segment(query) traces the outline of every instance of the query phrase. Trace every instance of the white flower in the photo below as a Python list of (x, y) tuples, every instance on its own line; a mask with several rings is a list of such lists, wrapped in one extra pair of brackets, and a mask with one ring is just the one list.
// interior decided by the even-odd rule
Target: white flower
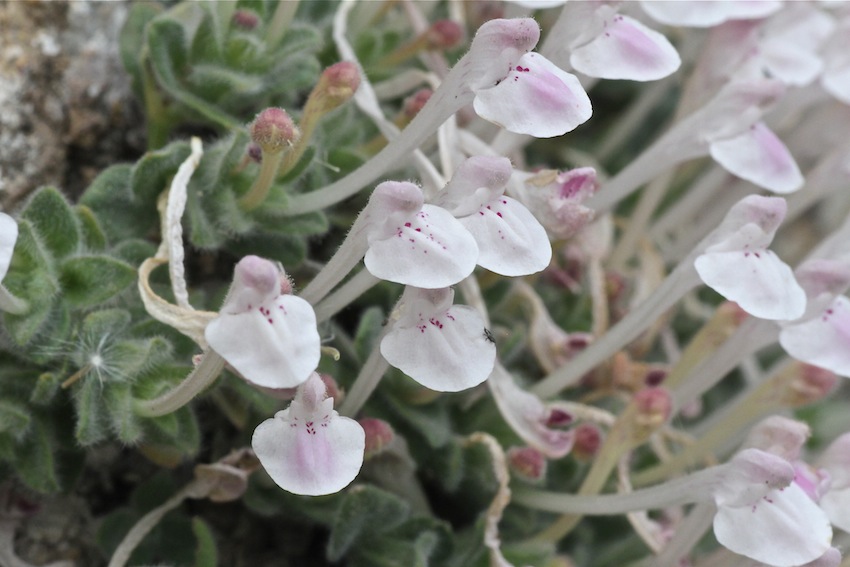
[(326, 398), (326, 386), (318, 374), (313, 373), (307, 381), (299, 387), (294, 399), (287, 409), (277, 412), (274, 417), (266, 420), (255, 429), (252, 440), (252, 446), (263, 467), (278, 486), (292, 493), (312, 496), (336, 493), (347, 486), (358, 474), (363, 462), (365, 445), (365, 431), (355, 420), (341, 416), (333, 409), (333, 398)]
[(278, 389), (295, 387), (307, 380), (318, 365), (320, 356), (320, 340), (313, 308), (307, 301), (289, 294), (281, 295), (281, 279), (286, 277), (273, 262), (254, 256), (246, 256), (236, 265), (233, 284), (218, 317), (209, 323), (205, 330), (205, 337), (210, 346), (247, 380), (259, 386)]
[(473, 387), (486, 380), (492, 371), (496, 356), (495, 344), (488, 338), (481, 315), (474, 309), (467, 306), (452, 305), (454, 293), (449, 287), (430, 291), (407, 286), (398, 308), (398, 319), (380, 343), (381, 353), (390, 364), (400, 369), (422, 385), (437, 391), (455, 392)]

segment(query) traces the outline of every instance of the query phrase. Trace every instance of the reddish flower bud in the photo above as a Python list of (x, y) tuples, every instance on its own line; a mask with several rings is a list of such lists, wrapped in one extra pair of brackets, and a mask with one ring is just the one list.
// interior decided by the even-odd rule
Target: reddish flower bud
[(460, 24), (452, 20), (439, 20), (430, 27), (427, 33), (427, 44), (429, 49), (434, 49), (441, 50), (450, 49), (460, 44), (464, 37), (464, 31)]
[(408, 121), (413, 119), (425, 105), (434, 92), (430, 89), (426, 88), (425, 89), (421, 89), (406, 99), (405, 100), (403, 106), (403, 114)]
[(507, 459), (512, 472), (523, 479), (534, 482), (538, 482), (543, 480), (545, 476), (547, 467), (547, 461), (544, 455), (538, 450), (532, 447), (512, 447), (507, 452)]
[(232, 16), (231, 20), (234, 25), (245, 30), (252, 30), (256, 28), (260, 21), (258, 16), (255, 12), (248, 10), (241, 9), (235, 11)]
[(669, 417), (672, 409), (672, 402), (670, 394), (666, 389), (660, 388), (647, 388), (636, 393), (633, 400), (637, 412), (635, 418), (637, 425), (649, 428), (656, 429), (665, 423)]
[(280, 152), (294, 144), (300, 136), (300, 132), (288, 114), (284, 109), (271, 107), (264, 110), (258, 114), (250, 126), (251, 140), (261, 148), (263, 152), (272, 154)]
[(592, 423), (585, 422), (576, 426), (574, 429), (575, 440), (572, 453), (575, 458), (580, 461), (589, 461), (594, 458), (602, 442), (602, 434), (598, 426)]
[(338, 406), (341, 403), (345, 396), (345, 391), (341, 389), (335, 379), (331, 375), (322, 373), (320, 376), (326, 387), (326, 397), (334, 399), (334, 404)]
[(393, 429), (390, 424), (380, 419), (374, 418), (363, 418), (358, 421), (365, 433), (365, 459), (369, 459), (379, 454), (393, 441), (395, 434)]
[(356, 64), (348, 61), (342, 61), (327, 68), (323, 71), (306, 104), (304, 114), (306, 119), (314, 120), (316, 116), (322, 115), (342, 105), (350, 99), (359, 86), (361, 78), (359, 69)]

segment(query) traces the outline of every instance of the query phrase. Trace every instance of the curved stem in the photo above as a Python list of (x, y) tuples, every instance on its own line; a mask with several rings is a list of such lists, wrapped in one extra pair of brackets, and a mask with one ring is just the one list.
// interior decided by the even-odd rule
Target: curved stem
[(249, 211), (256, 208), (264, 202), (276, 178), (278, 170), (284, 155), (285, 151), (274, 152), (276, 153), (263, 152), (260, 171), (249, 190), (239, 201), (239, 205), (245, 210)]
[(124, 567), (130, 558), (132, 553), (144, 538), (162, 519), (168, 513), (179, 506), (191, 493), (191, 485), (183, 488), (165, 502), (152, 510), (142, 517), (125, 536), (111, 557), (108, 567)]
[(373, 275), (365, 269), (363, 269), (344, 284), (335, 292), (325, 299), (315, 307), (315, 311), (318, 323), (324, 322), (346, 307), (364, 293), (380, 282), (381, 280)]
[(360, 410), (377, 386), (389, 366), (387, 362), (380, 353), (380, 338), (379, 338), (357, 377), (351, 389), (338, 409), (340, 415), (352, 417)]
[(341, 281), (351, 272), (364, 256), (368, 247), (366, 232), (368, 221), (366, 214), (368, 204), (357, 218), (345, 239), (339, 248), (324, 267), (303, 290), (300, 295), (304, 299), (314, 306), (322, 299)]
[(18, 315), (24, 314), (29, 310), (30, 306), (29, 302), (12, 294), (6, 287), (0, 284), (0, 311), (4, 311), (11, 314)]
[(186, 378), (173, 389), (158, 397), (151, 400), (134, 400), (133, 405), (134, 412), (138, 415), (146, 417), (155, 417), (165, 415), (173, 412), (187, 404), (216, 380), (224, 368), (225, 361), (219, 354), (212, 350), (208, 350), (202, 357), (200, 362)]
[(685, 259), (647, 299), (630, 312), (606, 333), (572, 360), (532, 388), (533, 393), (541, 397), (550, 397), (575, 383), (587, 373), (637, 337), (644, 330), (699, 282), (697, 275), (691, 263)]

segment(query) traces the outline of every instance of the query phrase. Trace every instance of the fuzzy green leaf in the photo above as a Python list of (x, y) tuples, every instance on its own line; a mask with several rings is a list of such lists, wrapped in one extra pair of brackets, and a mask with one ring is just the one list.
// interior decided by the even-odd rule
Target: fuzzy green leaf
[(60, 389), (61, 379), (57, 374), (50, 372), (41, 373), (37, 378), (30, 397), (30, 402), (34, 404), (43, 406), (49, 404), (53, 400)]
[(346, 494), (335, 519), (327, 549), (327, 556), (332, 561), (339, 561), (360, 538), (385, 532), (399, 525), (407, 519), (410, 511), (408, 503), (392, 494), (370, 485), (360, 485)]
[(423, 436), (430, 446), (434, 448), (440, 448), (450, 441), (453, 433), (450, 418), (445, 406), (441, 404), (433, 403), (425, 405), (414, 405), (401, 401), (393, 395), (387, 395), (382, 398), (387, 402), (387, 407), (418, 434)]
[(145, 28), (148, 23), (162, 11), (162, 6), (154, 2), (135, 2), (130, 4), (127, 18), (119, 36), (119, 51), (122, 63), (126, 71), (131, 75), (133, 89), (137, 96), (142, 97), (142, 68), (141, 55), (143, 51)]
[(81, 379), (74, 395), (74, 402), (76, 413), (75, 437), (80, 444), (84, 446), (92, 445), (105, 439), (109, 433), (109, 425), (103, 402), (104, 386), (93, 373)]
[(2, 283), (14, 294), (29, 302), (29, 311), (18, 316), (8, 313), (3, 314), (5, 324), (15, 342), (21, 345), (29, 343), (48, 322), (59, 287), (55, 274), (52, 259), (35, 233), (30, 222), (21, 218), (18, 222), (19, 233), (9, 270)]
[(129, 185), (132, 196), (143, 206), (156, 211), (156, 202), (159, 195), (168, 189), (168, 183), (179, 167), (186, 159), (190, 152), (189, 142), (177, 140), (160, 149), (148, 152), (133, 166), (129, 181)]
[(144, 433), (138, 417), (134, 413), (132, 407), (133, 398), (130, 384), (124, 383), (111, 383), (105, 390), (104, 400), (109, 416), (112, 430), (120, 441), (126, 444), (133, 444), (138, 442)]
[(49, 252), (56, 258), (62, 258), (76, 251), (80, 241), (80, 230), (76, 216), (65, 198), (55, 187), (45, 187), (38, 190), (29, 200), (20, 217), (30, 221), (34, 229)]
[(84, 205), (75, 205), (74, 210), (77, 217), (81, 231), (82, 243), (86, 250), (96, 252), (100, 252), (104, 250), (107, 244), (107, 237), (93, 211), (88, 207)]
[(303, 238), (280, 234), (266, 234), (253, 234), (245, 236), (227, 243), (226, 249), (239, 257), (252, 254), (278, 261), (289, 270), (301, 264), (306, 255), (306, 244)]
[(76, 256), (67, 260), (62, 264), (60, 277), (65, 299), (74, 306), (80, 308), (94, 306), (111, 298), (131, 284), (136, 276), (136, 269), (123, 261), (105, 255)]
[(366, 309), (361, 316), (354, 337), (354, 344), (356, 352), (361, 362), (364, 362), (373, 349), (376, 341), (380, 335), (386, 320), (386, 316), (381, 308), (373, 306)]
[(156, 209), (152, 204), (141, 206), (134, 198), (130, 188), (130, 182), (133, 169), (128, 163), (109, 167), (96, 177), (80, 199), (80, 203), (90, 208), (96, 215), (104, 232), (110, 242), (120, 242), (128, 238), (138, 237), (156, 229), (159, 221)]
[(217, 567), (218, 563), (218, 554), (214, 536), (209, 526), (200, 518), (196, 517), (192, 519), (192, 530), (195, 535), (197, 543), (195, 555), (194, 567)]
[(46, 421), (41, 419), (34, 419), (28, 435), (19, 445), (16, 452), (17, 458), (13, 464), (20, 479), (23, 483), (38, 492), (47, 494), (58, 492), (60, 488), (59, 478), (57, 473), (53, 442)]
[(123, 309), (114, 308), (112, 309), (103, 309), (87, 314), (82, 323), (81, 328), (81, 335), (97, 340), (106, 335), (117, 335), (127, 328), (131, 321), (131, 313)]
[(241, 122), (187, 89), (181, 79), (191, 73), (191, 65), (189, 57), (189, 46), (185, 28), (178, 22), (166, 17), (154, 19), (147, 27), (147, 43), (153, 68), (159, 84), (170, 96), (203, 116), (217, 125), (227, 129), (237, 129)]
[(12, 400), (0, 400), (0, 433), (9, 433), (16, 439), (20, 440), (27, 432), (31, 419), (30, 413), (25, 404), (19, 403)]

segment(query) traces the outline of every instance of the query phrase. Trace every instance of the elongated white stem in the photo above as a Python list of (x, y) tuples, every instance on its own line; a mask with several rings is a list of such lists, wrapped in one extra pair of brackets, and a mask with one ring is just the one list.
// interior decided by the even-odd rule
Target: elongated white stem
[(162, 504), (149, 512), (141, 518), (125, 536), (111, 557), (108, 567), (124, 567), (130, 558), (132, 553), (148, 533), (162, 520), (165, 515), (179, 506), (184, 500), (190, 496), (190, 488), (188, 485)]
[(134, 413), (141, 416), (152, 417), (166, 415), (175, 411), (188, 403), (215, 381), (224, 368), (225, 360), (217, 353), (210, 349), (202, 357), (200, 362), (184, 380), (173, 389), (152, 400), (135, 400), (133, 404)]
[(338, 409), (339, 414), (350, 417), (355, 416), (365, 403), (377, 386), (387, 369), (389, 365), (380, 353), (380, 338), (379, 338), (357, 377), (351, 389)]
[(578, 515), (617, 515), (642, 510), (661, 509), (666, 507), (711, 500), (711, 490), (721, 482), (729, 465), (724, 464), (705, 469), (661, 484), (627, 493), (584, 496), (527, 488), (516, 488), (512, 499), (513, 503), (536, 509), (563, 514)]
[(473, 101), (474, 94), (464, 87), (463, 66), (461, 60), (412, 121), (395, 139), (359, 168), (345, 177), (321, 189), (304, 194), (292, 196), (287, 213), (293, 216), (327, 208), (353, 195), (387, 171), (404, 163), (411, 153), (436, 131), (438, 127), (457, 111)]
[(693, 401), (710, 389), (742, 362), (744, 358), (760, 350), (778, 339), (779, 329), (774, 322), (753, 318), (748, 319), (711, 356), (703, 359), (671, 393), (675, 407), (681, 407)]
[(364, 268), (335, 292), (325, 299), (315, 307), (316, 318), (319, 323), (327, 320), (343, 309), (372, 287), (379, 283), (381, 280), (370, 273)]
[(324, 267), (303, 290), (300, 295), (304, 299), (314, 306), (329, 293), (360, 261), (366, 253), (368, 246), (366, 233), (368, 222), (366, 213), (368, 206), (360, 214), (355, 221), (351, 229), (340, 247)]
[(540, 397), (549, 397), (574, 384), (583, 376), (633, 340), (685, 294), (700, 282), (691, 262), (684, 260), (644, 302), (640, 304), (601, 337), (568, 363), (548, 376), (531, 390)]

